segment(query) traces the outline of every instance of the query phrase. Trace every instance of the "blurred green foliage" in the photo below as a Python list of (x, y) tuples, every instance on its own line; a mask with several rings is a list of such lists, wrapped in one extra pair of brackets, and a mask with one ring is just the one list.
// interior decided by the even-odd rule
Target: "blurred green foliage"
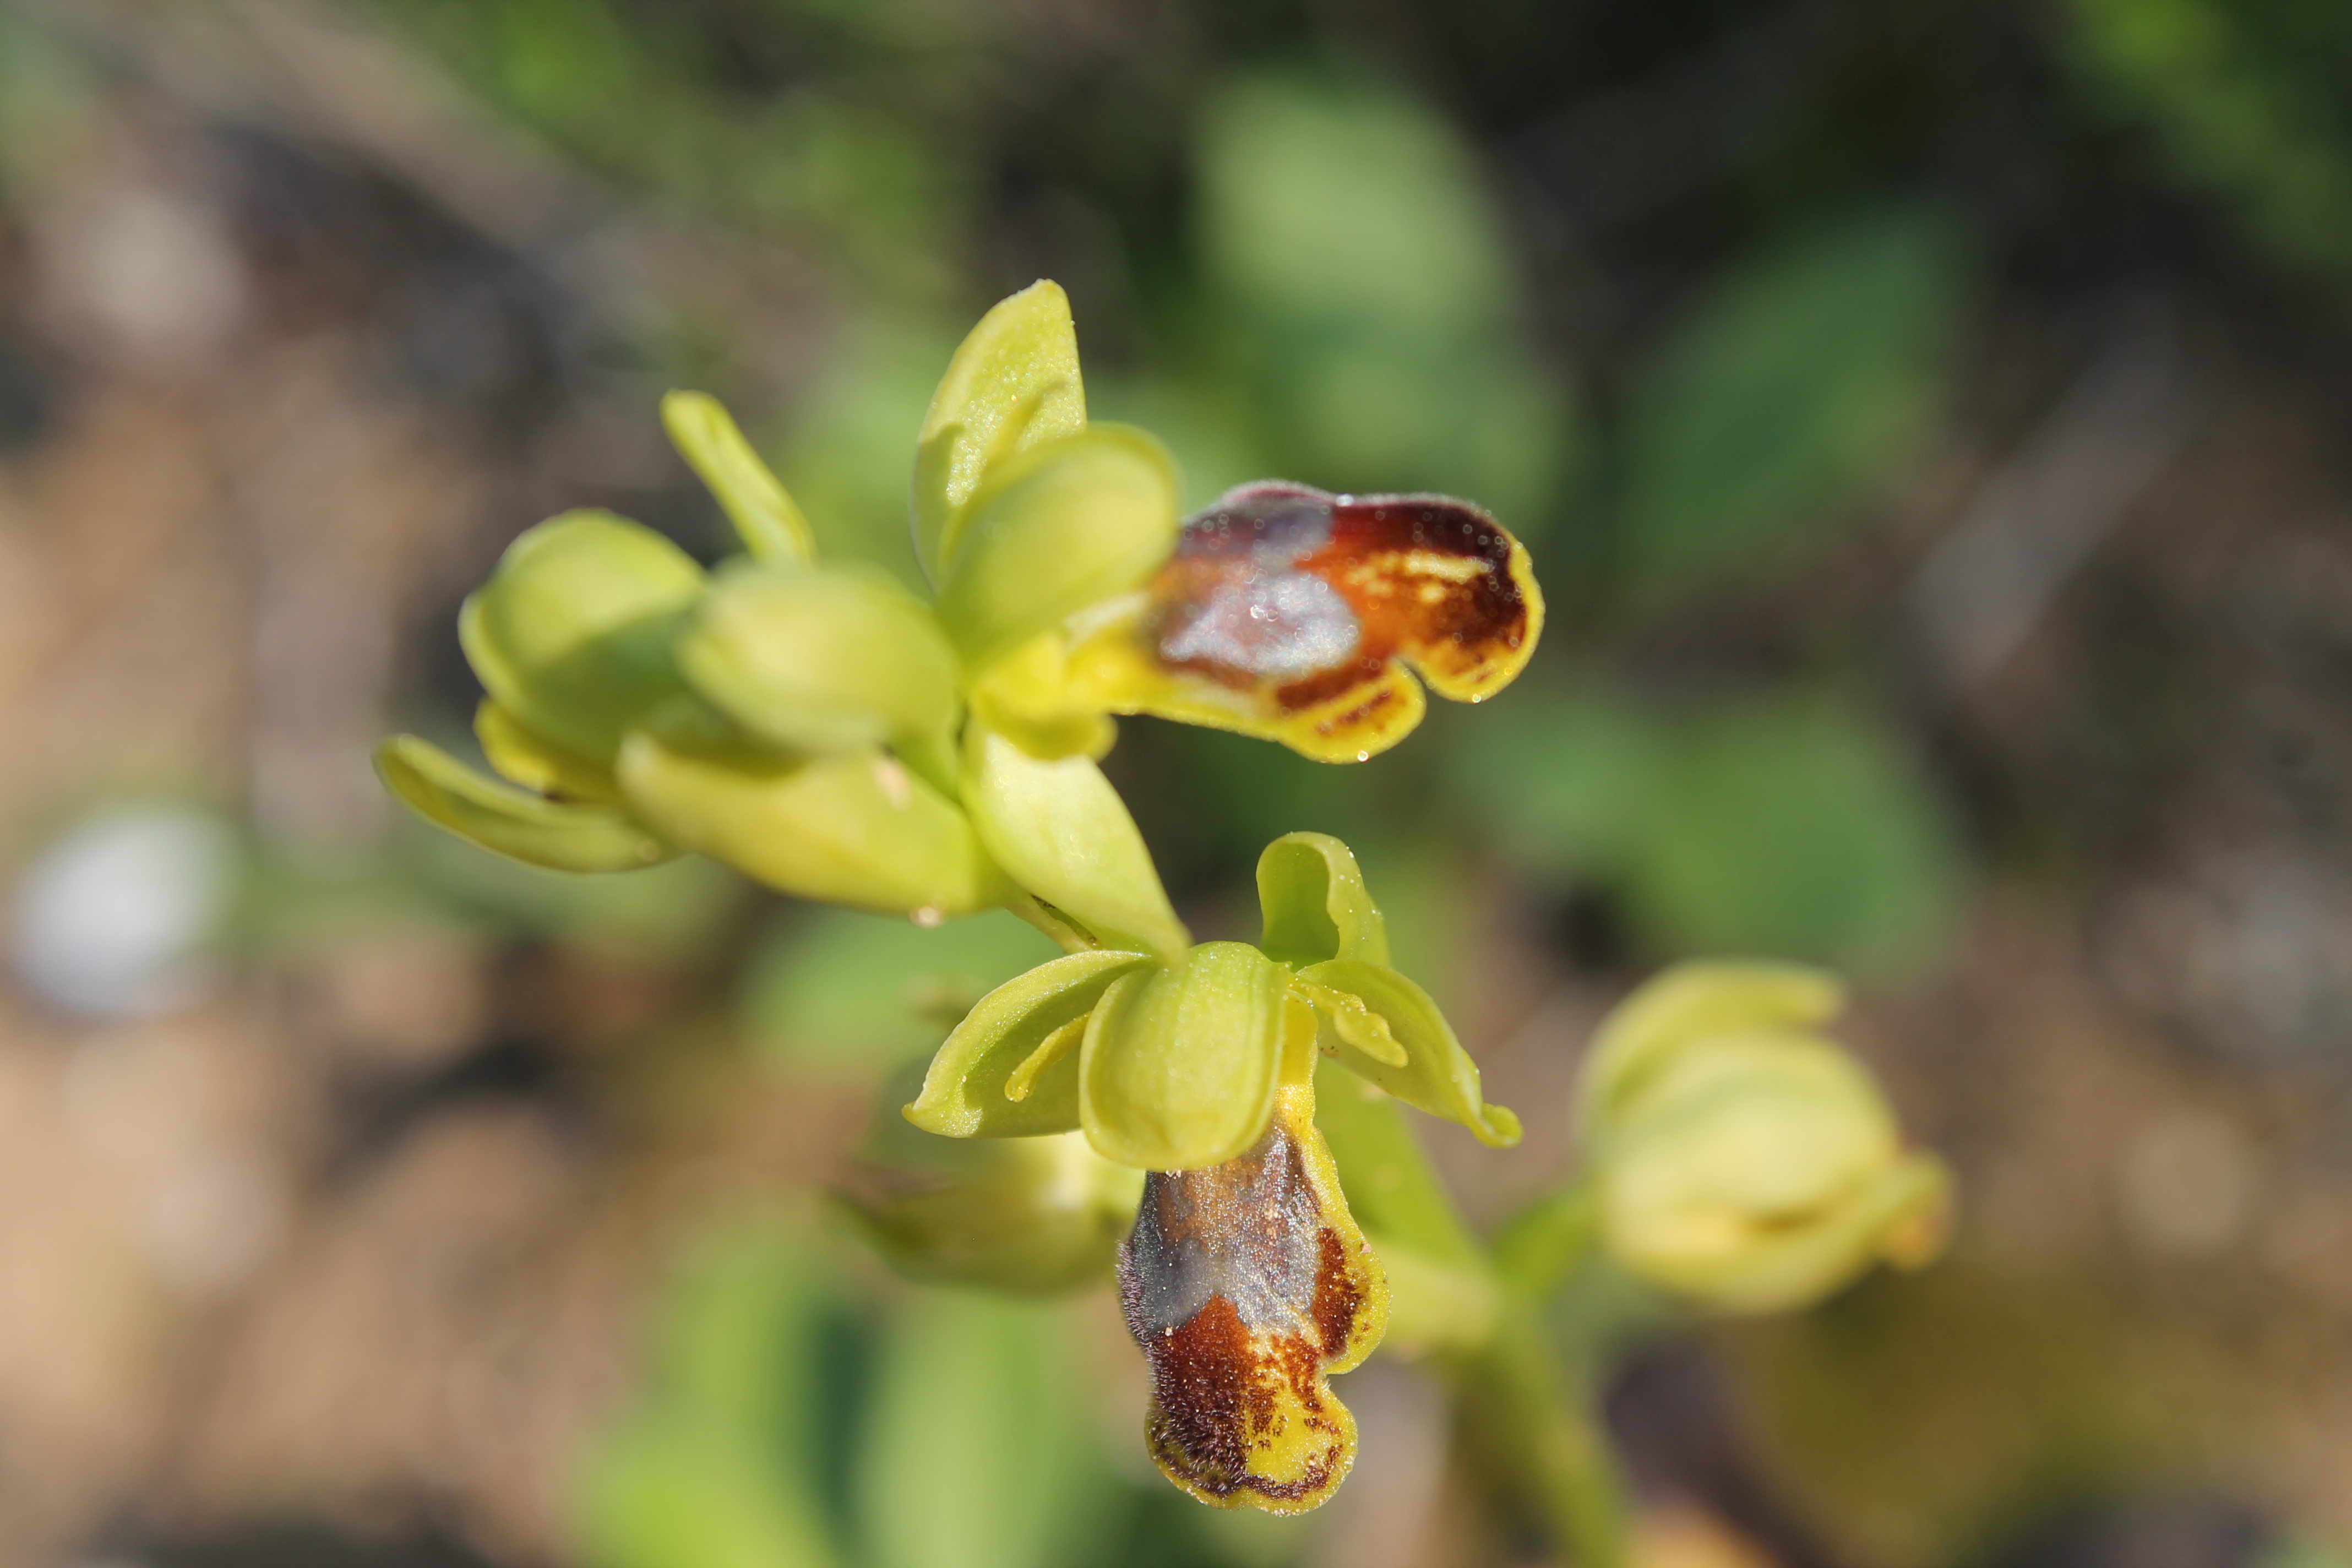
[(804, 1067), (884, 1066), (935, 1046), (973, 1004), (997, 985), (1060, 953), (1058, 947), (1034, 929), (1000, 910), (928, 930), (903, 921), (834, 909), (810, 909), (783, 922), (754, 952), (746, 969), (739, 1016), (756, 1045), (777, 1058)]
[(1215, 88), (1202, 104), (1194, 162), (1206, 333), (1223, 351), (1213, 370), (1243, 403), (1244, 425), (1283, 474), (1343, 491), (1435, 490), (1474, 497), (1526, 534), (1548, 522), (1581, 441), (1564, 379), (1530, 350), (1516, 264), (1487, 175), (1458, 132), (1425, 105), (1391, 89), (1273, 77), (1244, 77)]
[(1073, 1568), (1113, 1561), (1140, 1568), (1271, 1568), (1294, 1557), (1307, 1531), (1296, 1521), (1245, 1522), (1235, 1530), (1160, 1483), (1114, 1469), (1108, 1457), (1133, 1440), (1088, 1365), (1095, 1330), (1123, 1335), (1108, 1320), (971, 1293), (886, 1285), (800, 1223), (774, 1218), (719, 1223), (684, 1254), (659, 1300), (646, 1380), (579, 1468), (574, 1504), (583, 1560), (595, 1568)]
[(1643, 366), (1631, 391), (1624, 442), (1623, 562), (1629, 590), (1649, 602), (1777, 562), (1786, 542), (1817, 531), (1892, 481), (1935, 426), (1964, 298), (1958, 235), (1948, 217), (1919, 208), (1836, 218), (1734, 264), (1700, 293)]
[(2300, 0), (2070, 0), (2064, 8), (2074, 62), (2093, 88), (2092, 98), (2111, 116), (2145, 124), (2161, 158), (2189, 186), (2210, 193), (2232, 206), (2252, 240), (2281, 258), (2331, 280), (2339, 289), (2352, 284), (2352, 115), (2343, 88), (2352, 66), (2352, 12), (2340, 5)]
[(1721, 701), (1684, 713), (1643, 704), (1607, 685), (1523, 693), (1502, 721), (1467, 731), (1453, 760), (1458, 788), (1486, 810), (1511, 859), (1557, 882), (1595, 884), (1620, 891), (1637, 934), (1655, 952), (1729, 952), (1831, 960), (1863, 970), (1916, 962), (1930, 952), (1952, 917), (1960, 881), (1958, 845), (1926, 780), (1880, 720), (1853, 706), (1792, 694)]
[(652, 1357), (651, 1385), (586, 1462), (581, 1505), (583, 1547), (591, 1561), (611, 1568), (819, 1568), (845, 1560), (834, 1544), (825, 1460), (839, 1437), (826, 1429), (827, 1331), (843, 1310), (824, 1274), (789, 1236), (755, 1234), (710, 1237), (673, 1283)]

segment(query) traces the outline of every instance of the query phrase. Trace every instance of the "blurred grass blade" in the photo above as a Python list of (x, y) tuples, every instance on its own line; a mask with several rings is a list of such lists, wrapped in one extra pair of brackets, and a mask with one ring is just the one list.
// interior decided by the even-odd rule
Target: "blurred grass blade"
[(656, 1321), (652, 1373), (643, 1404), (592, 1446), (583, 1468), (577, 1510), (583, 1556), (596, 1568), (833, 1568), (841, 1561), (824, 1507), (825, 1323), (835, 1306), (824, 1262), (794, 1237), (762, 1228), (709, 1237), (667, 1289)]
[(1839, 706), (1785, 700), (1735, 708), (1698, 723), (1677, 741), (1642, 833), (1639, 869), (1629, 889), (1633, 915), (1653, 938), (1676, 952), (1753, 952), (1832, 960), (1862, 969), (1916, 962), (1949, 931), (1959, 899), (1957, 837), (1939, 801), (1879, 725)]

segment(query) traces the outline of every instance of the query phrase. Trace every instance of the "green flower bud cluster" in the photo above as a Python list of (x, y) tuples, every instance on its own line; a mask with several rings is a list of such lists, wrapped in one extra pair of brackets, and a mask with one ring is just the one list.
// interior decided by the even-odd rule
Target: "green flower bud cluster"
[(1581, 1073), (1578, 1116), (1598, 1191), (1604, 1244), (1628, 1272), (1711, 1309), (1741, 1313), (1786, 1310), (1821, 1300), (1880, 1261), (1916, 1268), (1939, 1253), (1949, 1226), (1950, 1175), (1938, 1159), (1906, 1148), (1885, 1097), (1864, 1067), (1819, 1032), (1843, 1006), (1839, 983), (1816, 970), (1772, 963), (1689, 963), (1665, 972), (1633, 995), (1603, 1024)]
[[(1131, 819), (1093, 761), (1109, 743), (1109, 721), (1055, 686), (1046, 637), (1093, 605), (1131, 592), (1171, 554), (1180, 532), (1174, 468), (1160, 443), (1138, 429), (1088, 424), (1067, 300), (1048, 281), (992, 310), (954, 355), (920, 433), (912, 498), (918, 552), (938, 591), (929, 602), (868, 567), (820, 561), (803, 514), (714, 399), (675, 392), (663, 406), (669, 434), (732, 520), (746, 551), (708, 572), (657, 532), (604, 511), (568, 512), (526, 531), (462, 610), (460, 641), (487, 693), (475, 724), (492, 777), (413, 735), (385, 742), (377, 764), (392, 791), (430, 820), (488, 848), (555, 870), (617, 872), (696, 850), (792, 895), (935, 921), (995, 906), (1010, 907), (1073, 946), (1180, 957), (1189, 946)], [(976, 710), (972, 693), (1003, 685), (1007, 669), (1028, 706), (1004, 727)]]

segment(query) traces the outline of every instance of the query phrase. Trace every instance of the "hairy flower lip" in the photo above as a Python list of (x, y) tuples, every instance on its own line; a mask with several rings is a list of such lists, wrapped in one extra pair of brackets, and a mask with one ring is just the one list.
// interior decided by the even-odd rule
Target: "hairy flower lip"
[(1186, 518), (1178, 547), (1153, 584), (1157, 640), (1166, 661), (1232, 685), (1265, 678), (1247, 665), (1204, 657), (1171, 658), (1168, 645), (1207, 609), (1201, 589), (1232, 591), (1235, 583), (1270, 588), (1304, 579), (1327, 589), (1357, 622), (1357, 636), (1313, 671), (1276, 684), (1274, 697), (1293, 713), (1328, 701), (1374, 662), (1404, 657), (1446, 696), (1501, 684), (1532, 649), (1537, 591), (1511, 573), (1517, 542), (1491, 516), (1472, 503), (1435, 493), (1336, 494), (1286, 481), (1260, 481), (1236, 488), (1211, 507)]
[(1074, 679), (1080, 693), (1114, 712), (1144, 712), (1274, 738), (1319, 761), (1363, 760), (1394, 744), (1418, 724), (1426, 702), (1409, 668), (1442, 697), (1475, 703), (1507, 684), (1531, 658), (1543, 621), (1543, 603), (1524, 548), (1482, 508), (1436, 493), (1339, 495), (1287, 480), (1244, 484), (1185, 520), (1174, 550), (1136, 595), (1122, 599), (1117, 612), (1072, 622)]
[(1315, 1127), (1311, 1054), (1289, 1063), (1273, 1119), (1250, 1148), (1214, 1167), (1151, 1173), (1118, 1265), (1121, 1305), (1129, 1328), (1150, 1364), (1152, 1397), (1145, 1429), (1151, 1455), (1171, 1482), (1202, 1502), (1291, 1515), (1318, 1507), (1344, 1479), (1355, 1455), (1356, 1424), (1327, 1380), (1362, 1363), (1384, 1336), (1390, 1306), (1385, 1271), (1349, 1212), (1328, 1150)]

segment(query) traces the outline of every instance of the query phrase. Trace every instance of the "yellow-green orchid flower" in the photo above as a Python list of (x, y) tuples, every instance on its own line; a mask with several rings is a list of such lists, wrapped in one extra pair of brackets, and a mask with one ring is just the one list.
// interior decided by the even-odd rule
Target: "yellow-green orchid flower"
[(1426, 702), (1407, 665), (1446, 698), (1476, 702), (1510, 682), (1533, 654), (1544, 608), (1525, 549), (1477, 507), (1440, 495), (1342, 497), (1281, 481), (1244, 485), (1178, 525), (1172, 469), (1150, 438), (1120, 426), (1087, 425), (1074, 330), (1061, 289), (1043, 282), (997, 306), (960, 349), (926, 419), (914, 483), (918, 551), (940, 589), (941, 616), (964, 655), (976, 718), (1035, 757), (1100, 756), (1113, 741), (1107, 713), (1145, 713), (1275, 739), (1320, 761), (1360, 761), (1392, 745), (1419, 722)]
[(1843, 1006), (1839, 982), (1821, 971), (1779, 963), (1687, 963), (1664, 973), (1622, 1003), (1603, 1024), (1583, 1068), (1578, 1096), (1580, 1124), (1598, 1184), (1604, 1238), (1617, 1262), (1633, 1274), (1719, 1311), (1783, 1310), (1823, 1298), (1882, 1260), (1906, 1268), (1924, 1266), (1939, 1252), (1949, 1226), (1950, 1175), (1938, 1159), (1906, 1148), (1888, 1105), (1865, 1069), (1819, 1032)]
[(1256, 871), (1264, 919), (1260, 944), (1202, 943), (1172, 962), (1136, 952), (1084, 952), (1049, 962), (982, 998), (940, 1048), (906, 1118), (919, 1128), (953, 1137), (1025, 1137), (1080, 1131), (1101, 1157), (1149, 1172), (1139, 1225), (1121, 1257), (1122, 1290), (1131, 1328), (1153, 1364), (1155, 1397), (1147, 1434), (1155, 1457), (1174, 1483), (1206, 1501), (1291, 1512), (1316, 1506), (1339, 1483), (1353, 1450), (1353, 1424), (1324, 1381), (1368, 1355), (1385, 1328), (1387, 1280), (1348, 1211), (1312, 1114), (1318, 1049), (1410, 1104), (1462, 1123), (1494, 1146), (1518, 1141), (1517, 1118), (1483, 1100), (1477, 1069), (1428, 996), (1390, 965), (1384, 921), (1347, 846), (1326, 835), (1298, 832), (1270, 844)]
[(1003, 904), (1046, 926), (1068, 944), (1179, 954), (1189, 944), (1126, 808), (1081, 747), (1021, 746), (967, 717), (966, 686), (1038, 628), (1133, 584), (1166, 557), (1178, 533), (1172, 466), (1150, 437), (1118, 426), (1086, 427), (1066, 300), (1047, 282), (992, 310), (954, 357), (921, 436), (916, 499), (918, 533), (940, 590), (936, 607), (869, 569), (817, 562), (806, 521), (714, 399), (673, 393), (663, 408), (672, 437), (732, 518), (749, 552), (708, 574), (653, 531), (606, 513), (570, 513), (526, 532), (465, 607), (461, 640), (488, 694), (476, 723), (492, 778), (413, 736), (380, 747), (378, 765), (393, 790), (430, 819), (486, 847), (553, 869), (623, 870), (696, 849), (794, 895), (934, 920)]

